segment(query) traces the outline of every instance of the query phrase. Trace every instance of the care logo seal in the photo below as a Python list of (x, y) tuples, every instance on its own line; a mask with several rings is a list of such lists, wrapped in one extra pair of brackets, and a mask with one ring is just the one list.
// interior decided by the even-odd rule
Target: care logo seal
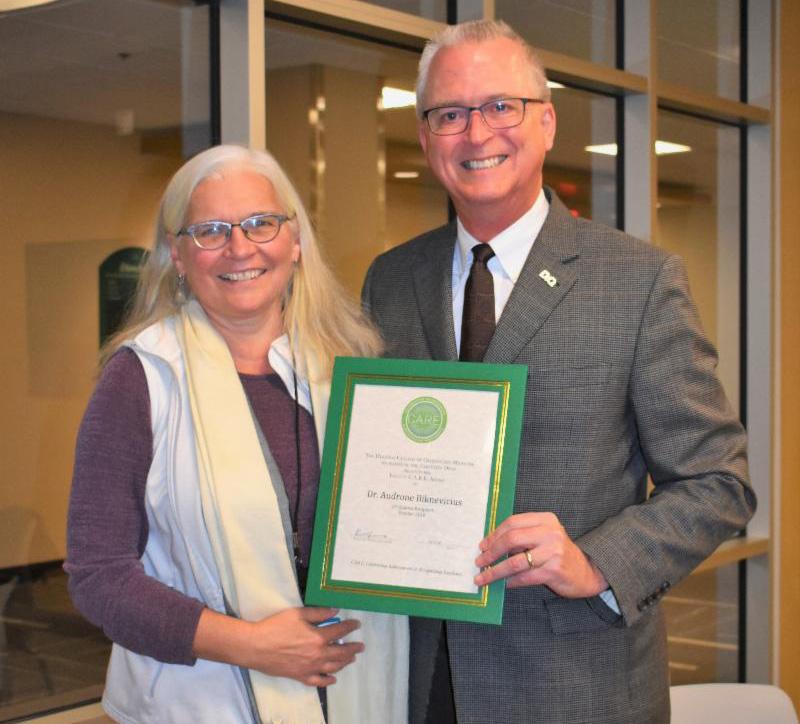
[(410, 440), (420, 443), (425, 443), (433, 441), (439, 437), (445, 429), (447, 422), (447, 413), (441, 402), (434, 398), (425, 396), (413, 399), (405, 408), (402, 415), (402, 427), (405, 434)]

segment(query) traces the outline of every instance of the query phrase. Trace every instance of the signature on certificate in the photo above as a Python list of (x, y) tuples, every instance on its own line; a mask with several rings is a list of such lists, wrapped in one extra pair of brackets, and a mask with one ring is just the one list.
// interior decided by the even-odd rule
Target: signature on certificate
[(428, 546), (441, 547), (447, 550), (464, 550), (469, 548), (470, 546), (465, 543), (457, 541), (428, 536), (428, 537), (418, 540), (417, 543), (424, 546)]
[(392, 538), (386, 534), (378, 533), (368, 529), (356, 528), (352, 536), (354, 540), (371, 542), (376, 543), (392, 543)]

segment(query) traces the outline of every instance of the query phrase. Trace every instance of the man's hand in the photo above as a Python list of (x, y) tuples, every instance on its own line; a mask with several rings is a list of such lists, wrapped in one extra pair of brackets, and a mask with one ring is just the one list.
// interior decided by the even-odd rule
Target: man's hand
[[(475, 561), (479, 567), (493, 566), (482, 571), (475, 579), (476, 585), (484, 585), (505, 577), (509, 588), (533, 585), (545, 585), (564, 598), (582, 598), (594, 596), (608, 588), (608, 583), (601, 572), (569, 537), (557, 517), (552, 513), (532, 513), (516, 514), (505, 520), (479, 544), (482, 552)], [(492, 566), (493, 562), (506, 555), (509, 557)]]

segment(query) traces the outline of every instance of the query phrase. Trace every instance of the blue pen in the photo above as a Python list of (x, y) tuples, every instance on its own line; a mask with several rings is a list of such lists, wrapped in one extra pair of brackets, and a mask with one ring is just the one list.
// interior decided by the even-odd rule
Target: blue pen
[[(341, 622), (340, 617), (336, 616), (332, 616), (315, 625), (320, 628), (329, 626)], [(343, 639), (338, 639), (330, 643), (342, 644), (344, 643)]]

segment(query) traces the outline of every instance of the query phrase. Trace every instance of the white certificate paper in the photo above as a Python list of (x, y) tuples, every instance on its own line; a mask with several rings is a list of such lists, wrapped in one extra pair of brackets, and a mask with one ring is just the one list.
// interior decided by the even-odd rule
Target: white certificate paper
[(357, 385), (354, 391), (339, 505), (336, 541), (331, 570), (332, 579), (470, 594), (478, 592), (473, 580), (479, 569), (473, 563), (479, 552), (478, 543), (484, 537), (495, 441), (499, 391), (372, 385)]

